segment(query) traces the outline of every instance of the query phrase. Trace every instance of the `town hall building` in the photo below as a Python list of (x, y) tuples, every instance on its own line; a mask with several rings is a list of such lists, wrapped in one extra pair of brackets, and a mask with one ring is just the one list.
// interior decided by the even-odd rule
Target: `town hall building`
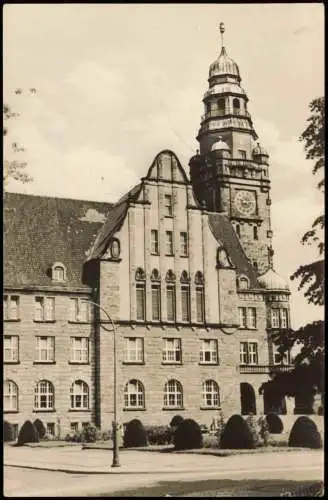
[(174, 415), (193, 418), (201, 424), (210, 425), (222, 412), (225, 418), (233, 414), (293, 413), (294, 407), (290, 400), (277, 400), (259, 394), (259, 388), (274, 372), (290, 369), (289, 358), (281, 361), (272, 340), (273, 333), (290, 327), (289, 289), (286, 281), (278, 275), (273, 265), (269, 155), (259, 142), (248, 107), (248, 98), (242, 86), (239, 69), (222, 44), (220, 54), (209, 70), (208, 87), (203, 97), (204, 110), (197, 136), (199, 149), (189, 162), (189, 172), (170, 149), (158, 153), (138, 184), (115, 204), (12, 193), (5, 193), (4, 207), (4, 418), (19, 429), (25, 420), (40, 418), (46, 425), (49, 434), (62, 437), (92, 422), (106, 431), (111, 427), (114, 416), (115, 384), (117, 389), (116, 410), (121, 424), (137, 417), (146, 425), (168, 424)]

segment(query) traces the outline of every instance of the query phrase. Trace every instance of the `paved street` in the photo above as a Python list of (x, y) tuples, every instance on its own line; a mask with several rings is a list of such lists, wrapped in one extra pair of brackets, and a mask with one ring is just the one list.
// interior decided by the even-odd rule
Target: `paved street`
[[(166, 454), (157, 452), (125, 451), (121, 453), (121, 467), (117, 469), (110, 469), (111, 452), (103, 450), (83, 450), (69, 447), (48, 449), (23, 447), (19, 448), (5, 447), (4, 464), (5, 462), (4, 489), (6, 496), (67, 496), (104, 494), (144, 486), (154, 485), (160, 481), (192, 481), (208, 479), (232, 479), (236, 480), (255, 479), (268, 480), (319, 481), (323, 479), (323, 453), (319, 451), (305, 451), (281, 453), (266, 453), (250, 455), (238, 455), (227, 457), (220, 457), (188, 454)], [(47, 468), (52, 470), (41, 470), (13, 467), (14, 463), (31, 467)], [(57, 472), (56, 468), (69, 470), (69, 466), (80, 473)]]

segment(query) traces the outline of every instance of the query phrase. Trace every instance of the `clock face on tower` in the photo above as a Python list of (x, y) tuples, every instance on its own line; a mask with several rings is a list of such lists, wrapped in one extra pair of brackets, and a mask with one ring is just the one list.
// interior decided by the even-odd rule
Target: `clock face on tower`
[(235, 207), (241, 215), (248, 216), (254, 215), (256, 211), (256, 200), (254, 191), (239, 190), (236, 194), (234, 199), (234, 203)]

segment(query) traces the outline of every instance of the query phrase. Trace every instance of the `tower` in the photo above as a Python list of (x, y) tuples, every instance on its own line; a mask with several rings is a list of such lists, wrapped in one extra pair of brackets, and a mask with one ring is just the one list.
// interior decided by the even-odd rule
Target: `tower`
[(238, 236), (248, 258), (259, 273), (263, 273), (267, 268), (272, 266), (272, 234), (270, 218), (270, 204), (269, 155), (260, 145), (248, 108), (248, 98), (245, 91), (241, 86), (241, 79), (238, 66), (227, 54), (223, 38), (225, 29), (224, 24), (220, 22), (221, 48), (219, 56), (210, 66), (208, 79), (209, 87), (203, 98), (204, 110), (197, 138), (201, 149), (189, 160), (190, 175), (195, 195), (201, 205), (211, 212), (223, 212), (228, 216)]

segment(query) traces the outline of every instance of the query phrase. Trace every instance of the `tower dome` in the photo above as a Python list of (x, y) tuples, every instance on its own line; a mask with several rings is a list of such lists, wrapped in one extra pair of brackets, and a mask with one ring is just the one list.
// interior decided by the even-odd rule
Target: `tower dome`
[(226, 151), (230, 152), (230, 149), (228, 145), (223, 141), (221, 136), (219, 136), (218, 141), (217, 141), (211, 146), (211, 150), (214, 151)]
[(287, 283), (284, 278), (283, 278), (271, 268), (269, 268), (266, 272), (258, 277), (258, 281), (261, 286), (262, 287), (268, 290), (281, 290), (288, 291), (289, 287)]
[(216, 76), (221, 76), (226, 75), (235, 77), (240, 80), (239, 68), (235, 61), (227, 55), (225, 48), (226, 47), (222, 47), (221, 52), (217, 60), (213, 62), (210, 66), (209, 73), (209, 78)]

